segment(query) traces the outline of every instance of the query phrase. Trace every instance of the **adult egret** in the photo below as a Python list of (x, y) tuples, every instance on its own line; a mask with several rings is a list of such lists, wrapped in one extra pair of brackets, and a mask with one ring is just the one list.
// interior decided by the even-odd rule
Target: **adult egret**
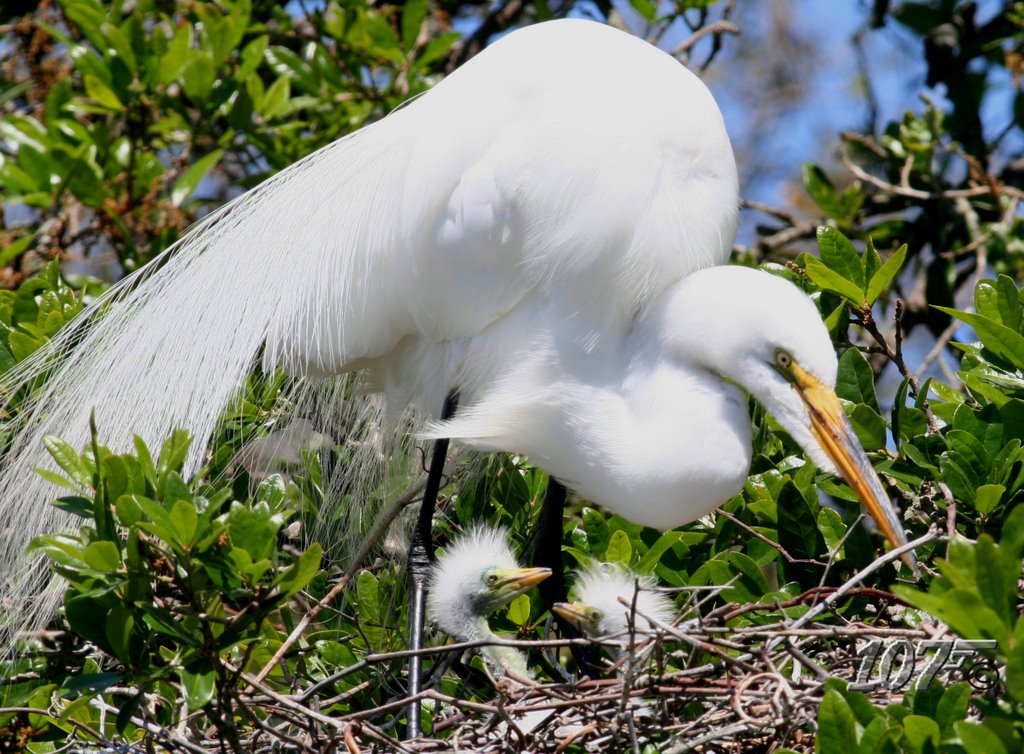
[(559, 615), (578, 626), (583, 633), (591, 638), (609, 637), (617, 641), (617, 655), (623, 654), (630, 645), (631, 637), (642, 640), (656, 634), (661, 626), (672, 622), (676, 613), (675, 605), (668, 595), (655, 591), (656, 582), (650, 575), (640, 575), (615, 564), (599, 563), (588, 565), (577, 572), (572, 590), (575, 595), (574, 602), (558, 602), (551, 608)]
[[(109, 447), (130, 448), (133, 433), (152, 445), (176, 425), (196, 436), (186, 470), (197, 470), (219, 418), (255, 363), (312, 378), (362, 369), (365, 389), (383, 392), (392, 418), (412, 404), (429, 420), (426, 435), (523, 454), (584, 496), (639, 523), (669, 528), (706, 514), (741, 489), (751, 459), (751, 431), (741, 384), (767, 408), (821, 468), (844, 474), (894, 544), (904, 542), (898, 519), (832, 393), (837, 363), (825, 329), (811, 302), (789, 282), (751, 270), (718, 268), (687, 274), (728, 260), (738, 209), (736, 168), (721, 116), (706, 87), (669, 56), (621, 31), (583, 20), (559, 20), (510, 33), (424, 95), (384, 119), (305, 158), (196, 224), (164, 257), (118, 285), (41, 351), (4, 376), (8, 392), (51, 375), (26, 405), (0, 474), (0, 503), (5, 524), (0, 553), (7, 605), (28, 607), (29, 623), (51, 614), (61, 595), (22, 553), (35, 534), (72, 527), (71, 515), (45, 504), (55, 491), (32, 470), (49, 464), (41, 439), (55, 433), (79, 448), (87, 443), (92, 410)], [(410, 558), (414, 596), (422, 606), (429, 551), (429, 515), (420, 518)], [(340, 405), (323, 399), (292, 404), (325, 415)]]
[[(478, 525), (463, 534), (438, 558), (431, 568), (427, 601), (427, 614), (439, 628), (461, 641), (484, 641), (502, 638), (491, 630), (487, 620), (491, 614), (551, 575), (549, 568), (522, 568), (508, 544), (505, 530)], [(524, 655), (513, 647), (486, 645), (479, 650), (491, 679), (496, 681), (507, 677), (519, 681), (532, 677)]]

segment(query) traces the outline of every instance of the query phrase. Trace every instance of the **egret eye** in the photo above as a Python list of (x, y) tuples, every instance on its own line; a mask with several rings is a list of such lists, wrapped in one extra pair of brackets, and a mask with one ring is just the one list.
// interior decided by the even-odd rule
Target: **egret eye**
[(492, 573), (485, 575), (485, 581), (486, 585), (491, 586), (495, 586), (498, 582), (499, 578), (497, 574)]
[(775, 350), (774, 355), (774, 361), (777, 368), (785, 370), (789, 370), (793, 364), (793, 357), (785, 350), (780, 348)]

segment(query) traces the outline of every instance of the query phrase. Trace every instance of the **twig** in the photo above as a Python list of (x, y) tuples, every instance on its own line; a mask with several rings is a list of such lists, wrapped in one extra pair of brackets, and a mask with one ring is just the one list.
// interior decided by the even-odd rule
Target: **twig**
[[(976, 186), (965, 189), (950, 189), (939, 191), (925, 191), (905, 186), (896, 185), (869, 173), (851, 159), (845, 147), (846, 141), (856, 141), (863, 144), (862, 140), (852, 139), (850, 133), (843, 133), (840, 145), (840, 156), (845, 166), (857, 178), (883, 191), (903, 197), (920, 201), (948, 200), (960, 198), (968, 198), (994, 194), (993, 189), (991, 185)], [(1000, 186), (999, 191), (1010, 196), (1024, 197), (1024, 191), (1008, 186)]]
[(363, 547), (357, 554), (348, 568), (338, 581), (304, 616), (266, 664), (255, 677), (256, 682), (262, 681), (267, 676), (324, 608), (330, 604), (340, 594), (359, 571), (364, 561), (401, 511), (415, 500), (425, 487), (425, 479), (408, 488), (390, 507), (368, 536)]
[(840, 599), (846, 596), (859, 584), (870, 575), (885, 565), (898, 559), (905, 553), (911, 552), (921, 546), (938, 540), (939, 536), (936, 531), (930, 529), (926, 534), (906, 544), (891, 550), (878, 557), (842, 585), (833, 593), (798, 619), (792, 624), (792, 628), (799, 628), (805, 625), (830, 608)]
[(359, 721), (348, 724), (344, 728), (343, 736), (345, 744), (349, 754), (361, 754), (361, 750), (355, 739), (355, 732), (359, 730), (360, 726)]
[(740, 27), (732, 21), (721, 19), (700, 28), (670, 51), (670, 55), (681, 60), (687, 56), (690, 51), (700, 40), (709, 35), (720, 36), (724, 34), (732, 34), (737, 35), (741, 33)]

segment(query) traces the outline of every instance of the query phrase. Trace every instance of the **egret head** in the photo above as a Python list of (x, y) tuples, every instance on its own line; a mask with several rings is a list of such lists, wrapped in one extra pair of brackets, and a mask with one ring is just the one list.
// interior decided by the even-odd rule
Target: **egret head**
[[(838, 364), (829, 334), (813, 302), (791, 282), (772, 274), (736, 266), (723, 266), (701, 270), (684, 279), (667, 301), (664, 321), (671, 324), (661, 335), (662, 348), (691, 364), (715, 371), (745, 388), (796, 441), (819, 468), (842, 476), (854, 489), (881, 530), (895, 547), (906, 543), (900, 520), (863, 450), (835, 392)], [(904, 559), (917, 572), (912, 556)]]
[(492, 613), (552, 574), (549, 568), (521, 568), (508, 544), (506, 530), (477, 526), (460, 536), (439, 558), (432, 571), (427, 602), (428, 614), (442, 630), (462, 640), (476, 640), (491, 637), (486, 618)]
[(648, 575), (638, 575), (617, 565), (600, 563), (590, 565), (577, 573), (573, 589), (577, 601), (569, 603), (556, 603), (552, 609), (562, 617), (578, 626), (583, 633), (592, 638), (607, 636), (627, 637), (631, 626), (635, 635), (642, 638), (655, 632), (660, 624), (672, 623), (675, 613), (674, 604), (668, 596), (652, 590), (657, 583)]

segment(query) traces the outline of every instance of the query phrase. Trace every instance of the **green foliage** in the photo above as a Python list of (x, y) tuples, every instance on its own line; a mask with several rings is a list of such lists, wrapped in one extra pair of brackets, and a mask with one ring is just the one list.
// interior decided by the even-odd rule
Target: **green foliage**
[[(848, 171), (807, 164), (801, 177), (813, 207), (817, 253), (795, 244), (769, 245), (743, 259), (792, 278), (814, 298), (841, 353), (836, 388), (856, 432), (916, 537), (940, 522), (952, 539), (918, 549), (927, 574), (920, 589), (893, 583), (907, 572), (881, 568), (859, 582), (876, 596), (839, 600), (825, 622), (911, 627), (934, 615), (960, 637), (995, 642), (984, 659), (1003, 673), (999, 696), (959, 683), (912, 686), (901, 700), (879, 707), (858, 684), (831, 679), (818, 689), (816, 752), (1020, 752), (1024, 718), (1024, 636), (1019, 587), (1024, 535), (1024, 297), (1018, 286), (1024, 267), (1024, 224), (1017, 213), (1019, 161), (994, 157), (1024, 125), (1024, 98), (1017, 92), (1004, 134), (985, 134), (978, 113), (1001, 79), (1012, 79), (1023, 14), (1015, 2), (982, 23), (964, 2), (905, 2), (888, 15), (924, 48), (930, 84), (945, 84), (946, 101), (932, 101), (871, 133), (844, 135), (840, 150)], [(0, 233), (0, 267), (9, 267), (0, 296), (0, 375), (25, 360), (81, 310), (84, 279), (39, 260), (110, 251), (118, 259), (112, 277), (135, 268), (171, 245), (194, 218), (345, 133), (380, 117), (425, 89), (468, 53), (449, 21), (474, 19), (482, 10), (471, 4), (324, 2), (297, 16), (279, 4), (229, 0), (188, 3), (66, 1), (38, 5), (29, 36), (5, 39), (24, 62), (0, 71), (0, 194), (7, 209)], [(4, 704), (40, 712), (0, 712), (0, 735), (18, 742), (19, 729), (44, 748), (84, 729), (139, 745), (148, 736), (141, 723), (201, 735), (199, 719), (182, 713), (203, 710), (229, 748), (240, 751), (255, 725), (241, 702), (243, 689), (297, 625), (296, 598), (317, 601), (337, 574), (321, 566), (318, 545), (294, 540), (291, 524), (323, 514), (325, 478), (348, 461), (344, 445), (304, 450), (303, 463), (257, 483), (236, 462), (243, 442), (272, 426), (289, 378), (254, 373), (217, 430), (204, 472), (189, 480), (180, 474), (189, 437), (174, 433), (155, 456), (140, 442), (133, 453), (112, 453), (96, 441), (84, 452), (52, 437), (46, 444), (62, 473), (41, 472), (64, 490), (56, 504), (82, 519), (79, 533), (43, 536), (34, 544), (67, 583), (60, 639), (50, 639), (2, 667)], [(595, 559), (624, 564), (680, 590), (679, 604), (725, 630), (770, 628), (805, 614), (816, 595), (841, 585), (874, 560), (879, 541), (859, 525), (860, 505), (848, 485), (814, 468), (777, 424), (753, 403), (754, 459), (746, 487), (717, 514), (667, 533), (641, 527), (572, 499), (562, 532), (563, 549), (576, 564)], [(404, 687), (405, 662), (386, 653), (405, 648), (405, 575), (395, 562), (381, 561), (354, 573), (342, 604), (320, 616), (265, 680), (275, 693), (315, 687), (318, 712), (337, 717), (393, 702)], [(455, 470), (434, 533), (442, 547), (467, 523), (481, 520), (506, 526), (520, 551), (528, 544), (549, 478), (520, 458), (496, 456)], [(899, 340), (920, 327), (939, 333), (958, 320), (959, 386), (941, 376), (919, 381), (906, 364)], [(496, 693), (478, 661), (452, 656), (435, 676), (437, 690), (452, 697), (488, 703)], [(539, 599), (524, 594), (492, 619), (492, 628), (511, 637), (539, 639), (548, 613)], [(632, 8), (656, 29), (709, 17), (707, 0), (667, 5), (633, 0)], [(567, 13), (570, 8), (536, 0), (501, 18), (502, 25)], [(664, 675), (721, 659), (696, 649), (657, 660)], [(417, 468), (416, 456), (396, 458), (379, 494), (387, 498)], [(886, 363), (900, 372), (895, 392), (875, 392)], [(529, 664), (542, 680), (555, 678), (549, 659), (531, 651)], [(876, 607), (896, 594), (911, 607), (896, 612)], [(373, 721), (397, 725), (405, 713), (397, 707)], [(683, 713), (697, 719), (707, 708), (696, 702)], [(896, 314), (896, 338), (881, 323)], [(996, 275), (976, 283), (974, 267)]]
[[(295, 489), (277, 476), (269, 477), (246, 502), (231, 500), (231, 487), (215, 488), (196, 480), (186, 484), (180, 473), (191, 438), (179, 430), (164, 443), (155, 459), (138, 438), (135, 454), (115, 454), (93, 440), (92, 448), (81, 454), (55, 437), (47, 439), (47, 447), (64, 475), (49, 475), (73, 493), (53, 503), (84, 520), (78, 535), (57, 534), (38, 537), (31, 547), (45, 553), (68, 585), (63, 608), (68, 629), (103, 652), (106, 658), (103, 669), (90, 659), (76, 674), (55, 678), (52, 693), (85, 700), (118, 687), (131, 686), (132, 696), (116, 701), (120, 713), (107, 723), (130, 740), (139, 735), (139, 709), (142, 704), (163, 720), (184, 702), (191, 710), (202, 709), (222, 726), (236, 714), (233, 700), (260, 642), (265, 641), (269, 619), (318, 574), (321, 556), (316, 543), (300, 553), (286, 552), (279, 543), (284, 524), (295, 515)], [(94, 708), (76, 704), (59, 720), (48, 720), (55, 728), (49, 735), (60, 738), (80, 723), (99, 725)], [(35, 684), (21, 683), (5, 688), (6, 706), (46, 704)], [(20, 664), (22, 670), (44, 668), (38, 663)], [(0, 726), (13, 719), (10, 713), (0, 716)]]
[(865, 694), (851, 689), (840, 679), (830, 679), (824, 685), (825, 691), (818, 718), (819, 733), (815, 748), (816, 754), (924, 754), (928, 752), (963, 752), (967, 754), (980, 754), (996, 750), (978, 747), (971, 734), (980, 726), (965, 721), (972, 688), (965, 682), (957, 683), (945, 688), (937, 685), (925, 690), (912, 690), (900, 703), (884, 708), (874, 705)]
[[(89, 0), (66, 0), (38, 12), (36, 44), (56, 60), (72, 62), (59, 77), (34, 81), (35, 105), (0, 117), (6, 152), (0, 164), (0, 195), (8, 207), (24, 206), (26, 221), (11, 228), (0, 253), (4, 265), (30, 249), (81, 245), (114, 248), (124, 269), (131, 269), (171, 245), (204, 202), (222, 202), (233, 185), (249, 186), (352, 129), (381, 116), (425, 89), (457, 36), (444, 33), (421, 42), (418, 35), (427, 10), (426, 3), (409, 3), (401, 15), (400, 34), (390, 25), (397, 12), (358, 4), (325, 3), (303, 26), (277, 5), (254, 8), (250, 0), (223, 0), (217, 3), (166, 4), (149, 1), (127, 5)], [(84, 208), (97, 213), (97, 221), (76, 236), (71, 219)]]

